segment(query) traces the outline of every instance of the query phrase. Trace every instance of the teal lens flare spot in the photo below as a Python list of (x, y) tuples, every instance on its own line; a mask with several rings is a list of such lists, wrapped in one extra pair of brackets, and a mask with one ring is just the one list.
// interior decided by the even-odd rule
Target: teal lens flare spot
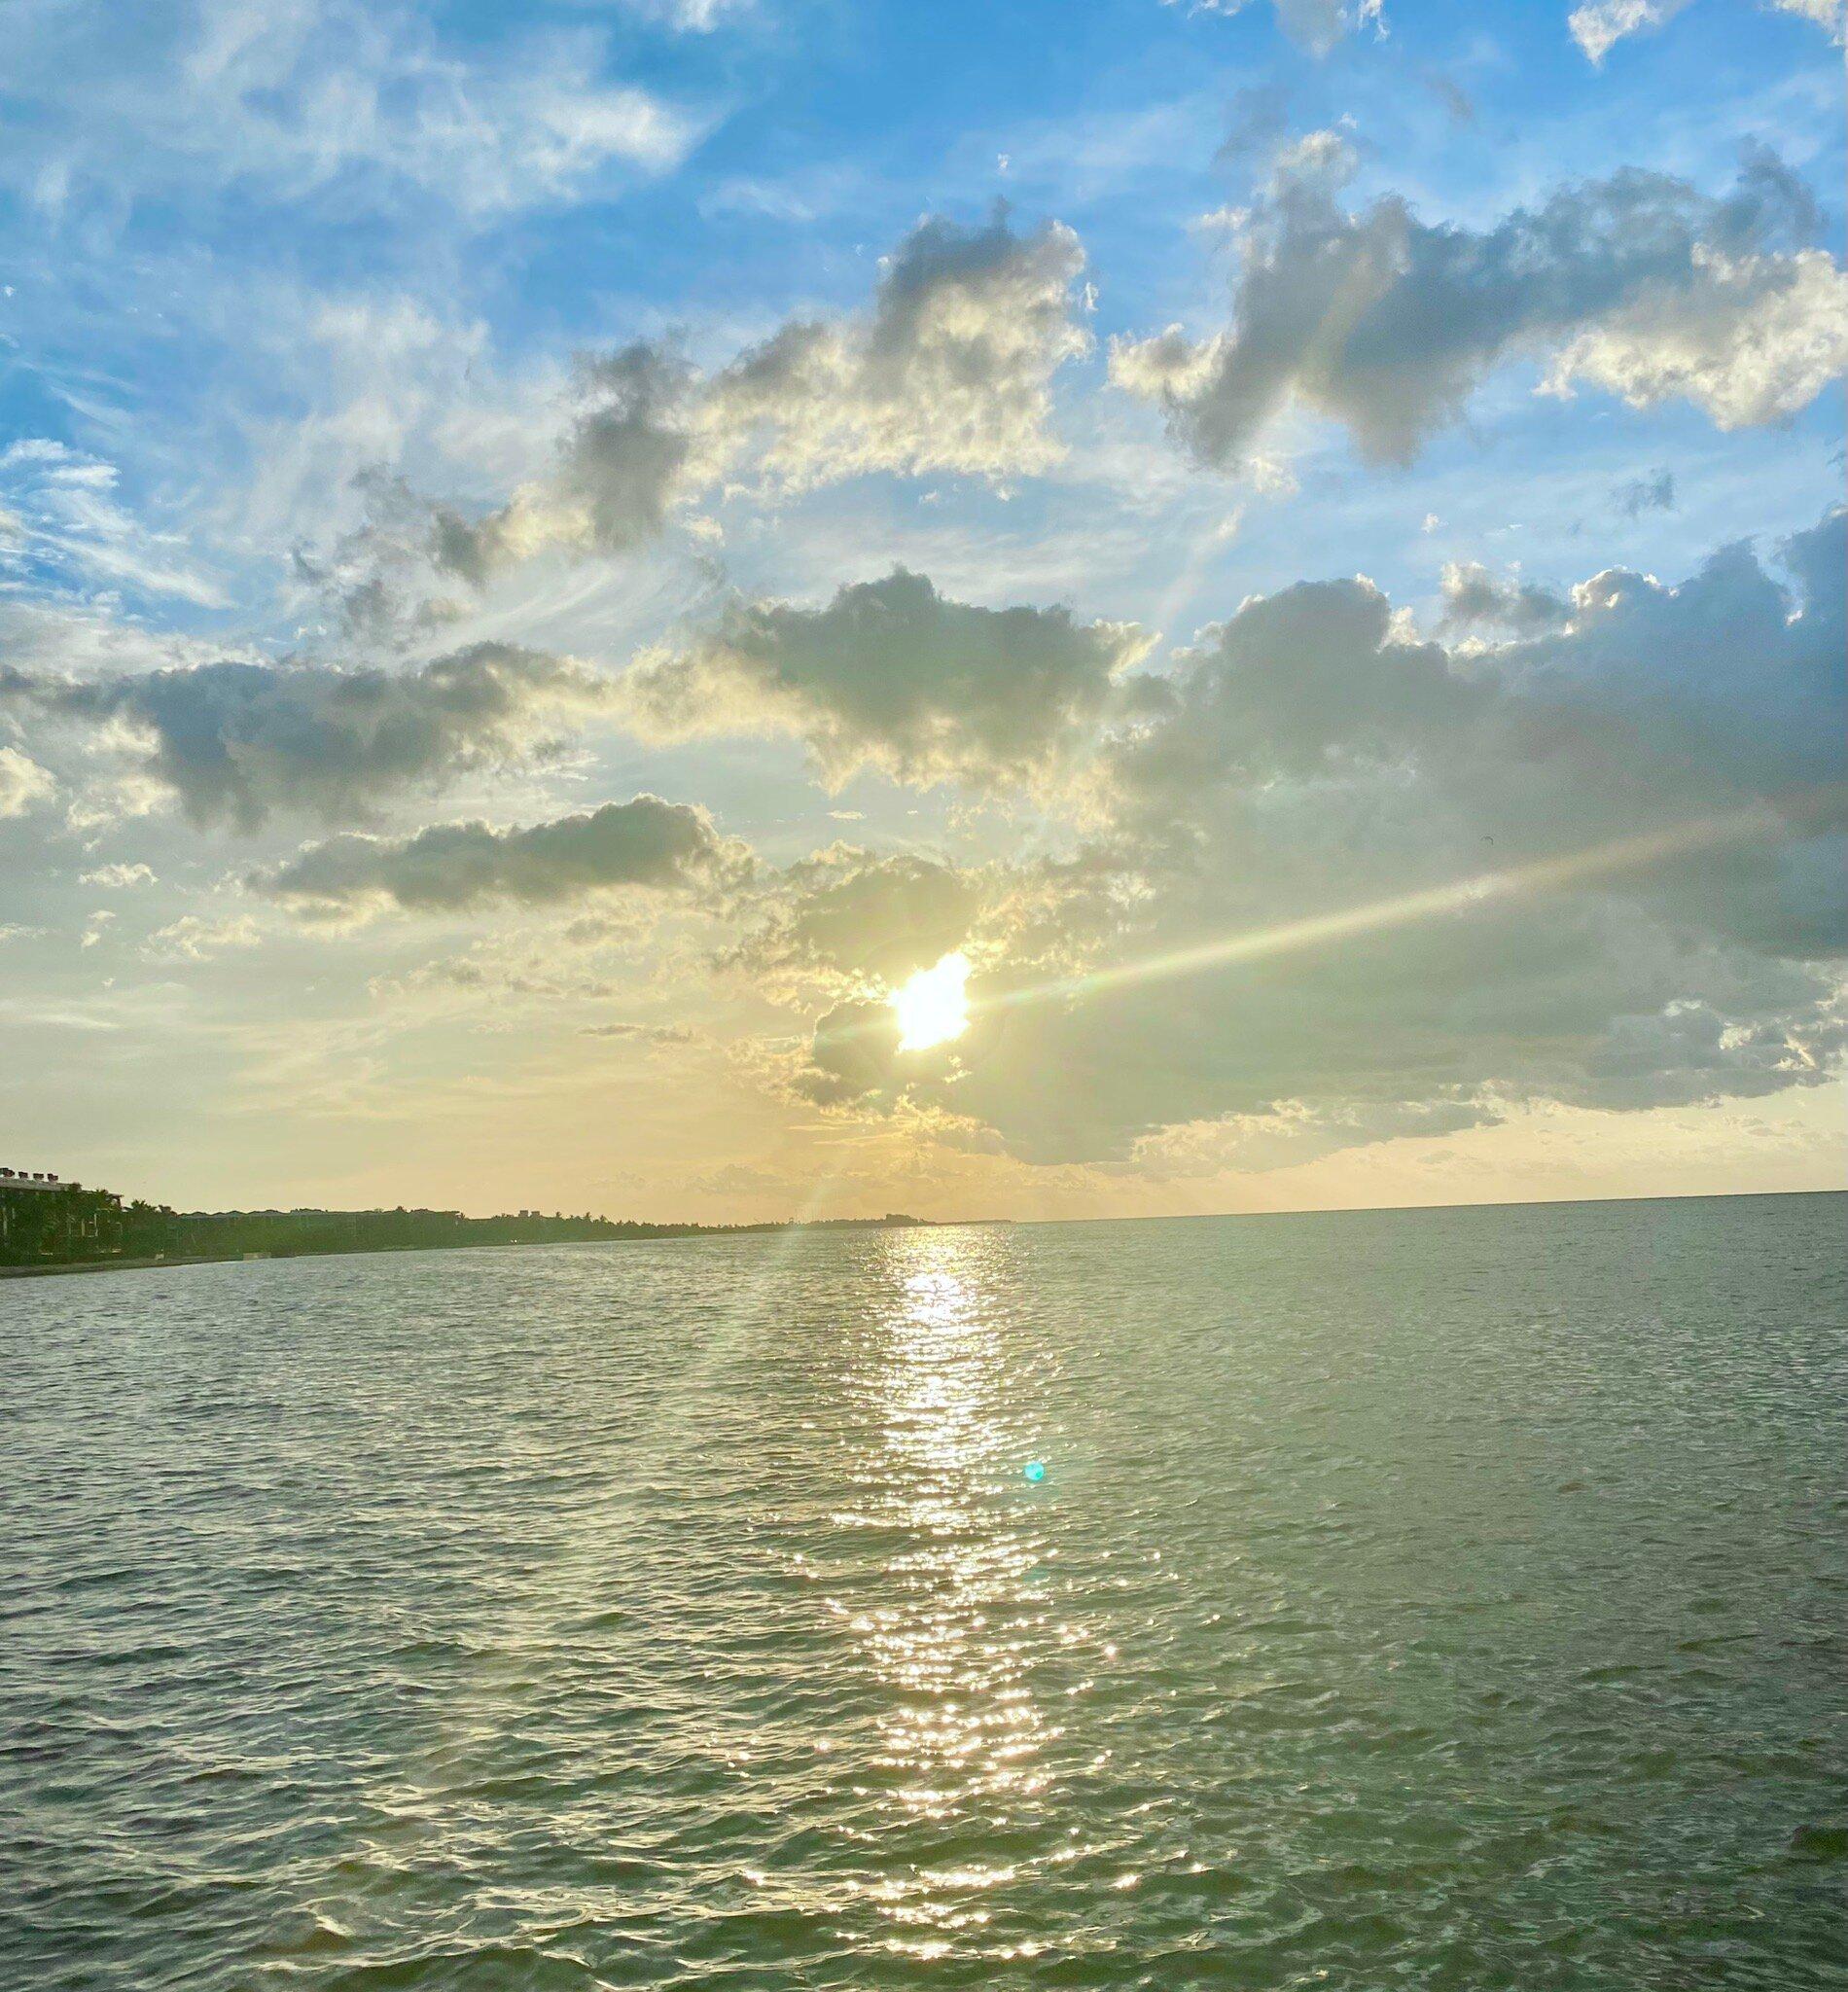
[(1046, 1464), (1038, 1459), (1027, 1462), (1023, 1470), (1024, 1478), (1031, 1483), (1038, 1483), (1044, 1480), (1047, 1471)]

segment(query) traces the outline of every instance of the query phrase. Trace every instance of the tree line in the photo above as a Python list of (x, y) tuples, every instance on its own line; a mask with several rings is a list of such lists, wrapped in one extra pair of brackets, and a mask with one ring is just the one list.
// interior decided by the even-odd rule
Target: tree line
[[(316, 1254), (615, 1240), (763, 1232), (788, 1228), (776, 1223), (708, 1226), (690, 1223), (656, 1223), (530, 1211), (476, 1219), (455, 1211), (405, 1208), (342, 1211), (317, 1209), (191, 1212), (72, 1185), (12, 1189), (0, 1180), (0, 1266), (124, 1261), (291, 1257)], [(900, 1212), (880, 1219), (821, 1220), (815, 1228), (863, 1228), (922, 1223)]]

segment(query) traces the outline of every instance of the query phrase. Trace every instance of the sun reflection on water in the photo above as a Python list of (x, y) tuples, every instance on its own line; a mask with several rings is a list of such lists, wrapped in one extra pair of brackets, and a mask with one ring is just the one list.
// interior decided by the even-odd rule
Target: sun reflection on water
[[(894, 1295), (866, 1381), (880, 1414), (866, 1521), (891, 1535), (870, 1604), (852, 1621), (873, 1673), (888, 1690), (871, 1762), (891, 1778), (884, 1799), (925, 1845), (952, 1842), (960, 1827), (977, 1823), (985, 1837), (1043, 1805), (1042, 1755), (1057, 1733), (1036, 1699), (1029, 1674), (1036, 1649), (1058, 1636), (1034, 1580), (1043, 1547), (1030, 1505), (1019, 1498), (1018, 1383), (982, 1272), (984, 1242), (977, 1232), (941, 1232), (895, 1239)], [(1015, 1878), (1015, 1866), (965, 1855), (888, 1875), (865, 1890), (880, 1916), (894, 1927), (893, 1947), (917, 1957), (941, 1956), (956, 1933), (977, 1931), (990, 1918), (981, 1897)]]

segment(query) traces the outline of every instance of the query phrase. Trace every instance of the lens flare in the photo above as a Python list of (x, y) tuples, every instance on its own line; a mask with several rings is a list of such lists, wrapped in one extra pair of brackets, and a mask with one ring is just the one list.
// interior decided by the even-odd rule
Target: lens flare
[(901, 1030), (899, 1049), (908, 1051), (925, 1049), (957, 1039), (967, 1026), (969, 1012), (967, 989), (970, 963), (959, 950), (943, 956), (934, 967), (914, 974), (890, 999)]
[(985, 998), (981, 1009), (1078, 998), (1122, 985), (1168, 979), (1340, 942), (1434, 918), (1462, 915), (1498, 901), (1565, 890), (1609, 875), (1641, 871), (1711, 848), (1789, 834), (1793, 826), (1841, 807), (1843, 785), (1833, 784), (1781, 799), (1780, 808), (1759, 804), (1462, 878), (1401, 895), (1262, 928), (1234, 932), (1163, 954), (1134, 958)]
[[(1848, 798), (1848, 785), (1830, 782), (1726, 812), (1444, 882), (1379, 900), (1209, 938), (1168, 952), (1132, 958), (983, 995), (973, 1009), (988, 1016), (1016, 1006), (1079, 1000), (1112, 988), (1180, 978), (1342, 942), (1418, 922), (1469, 914), (1495, 902), (1565, 891), (1610, 876), (1642, 872), (1711, 849), (1805, 833), (1810, 825), (1837, 820)], [(888, 999), (900, 1026), (901, 1051), (923, 1050), (962, 1036), (973, 1010), (966, 986), (971, 965), (959, 950), (914, 976)], [(871, 1026), (848, 1025), (846, 1035)]]

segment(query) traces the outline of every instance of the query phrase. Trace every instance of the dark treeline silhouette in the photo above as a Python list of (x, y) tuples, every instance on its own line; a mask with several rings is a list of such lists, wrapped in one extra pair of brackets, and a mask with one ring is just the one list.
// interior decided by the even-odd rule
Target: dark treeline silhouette
[[(645, 1222), (531, 1211), (476, 1219), (454, 1211), (408, 1208), (342, 1211), (317, 1209), (185, 1212), (49, 1178), (0, 1174), (0, 1267), (139, 1261), (287, 1257), (317, 1254), (759, 1233), (790, 1228), (777, 1223), (721, 1226)], [(836, 1229), (916, 1226), (926, 1221), (889, 1212), (884, 1218), (822, 1220), (811, 1227)]]

